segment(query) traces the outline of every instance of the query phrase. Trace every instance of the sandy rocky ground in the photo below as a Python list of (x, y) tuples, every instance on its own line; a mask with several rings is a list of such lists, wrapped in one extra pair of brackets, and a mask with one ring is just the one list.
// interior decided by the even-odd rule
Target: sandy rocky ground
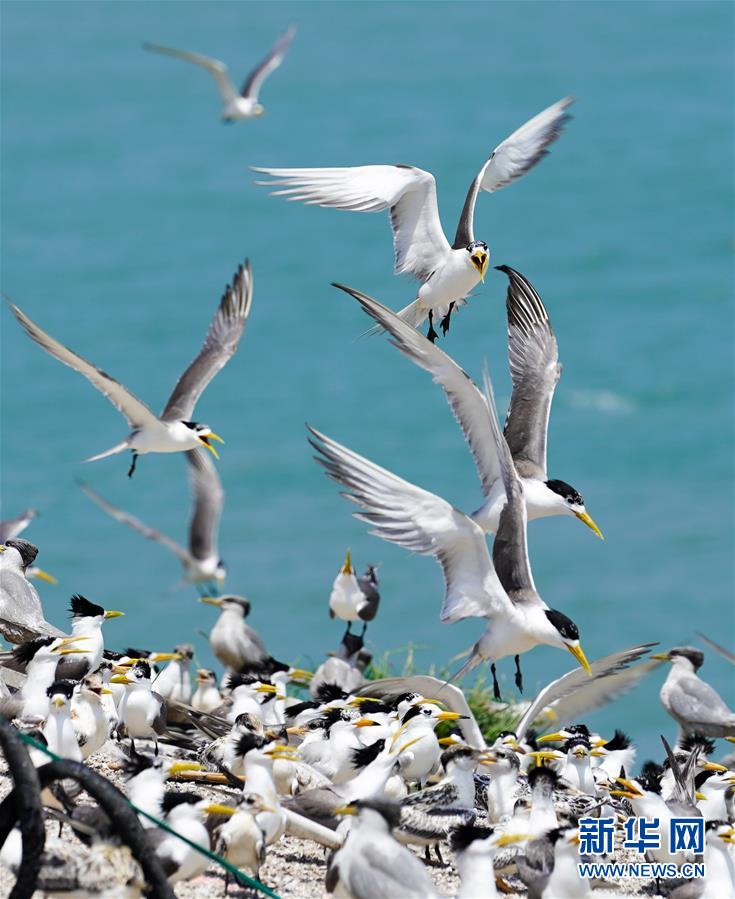
[[(284, 899), (328, 899), (324, 884), (326, 869), (326, 851), (313, 842), (285, 836), (280, 843), (269, 847), (266, 863), (261, 871), (262, 882)], [(174, 886), (178, 899), (221, 899), (224, 895), (224, 871), (213, 863), (200, 878)], [(444, 896), (453, 897), (460, 886), (451, 851), (444, 845), (442, 853), (447, 864), (444, 868), (432, 864), (430, 871), (438, 889)], [(121, 780), (116, 761), (116, 749), (112, 747), (99, 753), (89, 761), (90, 766), (120, 787)], [(595, 896), (603, 897), (652, 896), (643, 892), (644, 882), (626, 881), (624, 885), (611, 884), (610, 888), (594, 889)], [(169, 781), (167, 788), (193, 790), (222, 802), (234, 804), (234, 792), (223, 789), (213, 790), (202, 786)], [(47, 847), (52, 850), (58, 840), (83, 847), (68, 827), (64, 827), (60, 838), (58, 822), (50, 820), (47, 824)], [(264, 895), (256, 891), (231, 883), (227, 895), (233, 899), (249, 899)], [(13, 874), (0, 866), (0, 899), (9, 895), (14, 882)], [(12, 784), (4, 764), (0, 760), (0, 800), (11, 790)], [(509, 894), (524, 899), (525, 891)], [(83, 792), (79, 801), (87, 801), (87, 796)], [(52, 895), (38, 892), (36, 898)], [(512, 884), (520, 888), (520, 881), (512, 880)], [(65, 894), (55, 893), (53, 899), (60, 898)]]

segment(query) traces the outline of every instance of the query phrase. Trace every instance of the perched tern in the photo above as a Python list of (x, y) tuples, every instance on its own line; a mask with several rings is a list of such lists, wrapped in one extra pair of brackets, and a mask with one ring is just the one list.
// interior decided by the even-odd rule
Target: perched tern
[(132, 429), (126, 439), (105, 452), (90, 457), (85, 461), (94, 461), (131, 449), (134, 457), (127, 475), (133, 476), (138, 455), (151, 452), (166, 453), (188, 451), (204, 445), (216, 458), (218, 453), (211, 444), (213, 440), (224, 442), (209, 426), (189, 420), (199, 397), (210, 381), (236, 351), (252, 302), (252, 274), (247, 260), (235, 274), (232, 284), (226, 288), (199, 354), (180, 377), (160, 417), (119, 382), (57, 341), (39, 327), (16, 306), (11, 303), (10, 308), (29, 336), (51, 355), (86, 377), (125, 417)]
[[(557, 515), (577, 517), (600, 538), (602, 533), (587, 511), (581, 494), (563, 480), (548, 478), (546, 462), (548, 421), (553, 395), (561, 372), (556, 341), (545, 307), (531, 284), (521, 274), (506, 266), (500, 266), (510, 279), (506, 300), (508, 323), (509, 355), (513, 389), (504, 432), (517, 471), (523, 483), (528, 520)], [(485, 399), (481, 391), (453, 359), (376, 300), (350, 287), (335, 285), (356, 299), (364, 311), (389, 333), (392, 343), (415, 364), (427, 371), (442, 388), (473, 456), (485, 501), (470, 517), (487, 533), (496, 533), (506, 497), (495, 442), (488, 418)]]
[(363, 621), (362, 637), (364, 637), (368, 622), (372, 621), (377, 613), (380, 597), (377, 587), (378, 583), (375, 566), (368, 566), (365, 576), (358, 578), (352, 564), (349, 548), (345, 560), (334, 581), (329, 600), (329, 613), (331, 618), (338, 618), (347, 622), (346, 634), (350, 634), (352, 622)]
[(289, 26), (287, 30), (280, 36), (266, 57), (251, 71), (238, 94), (230, 79), (227, 66), (219, 60), (196, 53), (151, 43), (145, 43), (143, 48), (149, 51), (170, 56), (202, 67), (214, 77), (222, 102), (221, 118), (225, 122), (229, 123), (239, 120), (255, 118), (264, 114), (265, 108), (258, 101), (259, 92), (266, 78), (280, 66), (284, 58), (296, 31), (295, 26)]
[(210, 644), (215, 655), (222, 664), (236, 672), (247, 666), (257, 667), (271, 658), (265, 647), (259, 634), (244, 621), (250, 613), (251, 605), (244, 597), (229, 594), (217, 597), (201, 597), (199, 601), (220, 608), (220, 615), (209, 635)]
[(74, 594), (71, 598), (70, 610), (72, 614), (72, 635), (81, 639), (72, 653), (64, 654), (59, 661), (57, 669), (57, 677), (80, 680), (87, 674), (98, 669), (103, 657), (104, 643), (102, 628), (104, 621), (123, 616), (124, 612), (113, 610), (106, 610), (101, 606), (91, 602), (81, 594)]
[(480, 191), (494, 192), (525, 174), (547, 154), (549, 145), (556, 140), (570, 117), (567, 110), (574, 98), (567, 97), (550, 106), (527, 122), (495, 148), (471, 183), (452, 244), (446, 239), (440, 222), (435, 181), (432, 174), (410, 165), (375, 165), (341, 168), (255, 168), (256, 172), (270, 176), (275, 180), (257, 183), (277, 189), (272, 194), (314, 205), (357, 211), (374, 212), (389, 209), (395, 256), (395, 274), (412, 273), (421, 284), (416, 299), (397, 314), (406, 322), (416, 328), (429, 317), (429, 339), (435, 340), (434, 317), (439, 316), (446, 334), (454, 305), (463, 304), (468, 295), (485, 276), (489, 260), (488, 244), (474, 237), (473, 223), (475, 204)]
[(11, 643), (22, 643), (43, 635), (50, 636), (63, 636), (61, 631), (46, 621), (37, 589), (28, 581), (28, 573), (38, 553), (38, 548), (27, 540), (15, 537), (0, 545), (0, 634)]
[(83, 757), (77, 738), (71, 716), (71, 707), (74, 688), (74, 682), (67, 680), (56, 680), (47, 690), (47, 695), (49, 699), (49, 714), (42, 731), (47, 743), (49, 750), (66, 759), (81, 762)]
[(107, 501), (86, 484), (80, 482), (80, 487), (87, 496), (113, 518), (168, 549), (176, 556), (184, 569), (187, 582), (201, 585), (221, 586), (226, 576), (226, 566), (217, 549), (217, 534), (224, 498), (224, 492), (215, 466), (209, 457), (201, 450), (191, 450), (185, 454), (188, 462), (189, 478), (194, 500), (194, 506), (189, 528), (189, 544), (187, 549), (165, 534), (148, 526), (137, 518)]

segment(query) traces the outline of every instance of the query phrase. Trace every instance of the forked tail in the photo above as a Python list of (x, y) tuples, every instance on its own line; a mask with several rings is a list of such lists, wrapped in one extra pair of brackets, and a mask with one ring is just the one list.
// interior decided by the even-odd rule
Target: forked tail
[[(422, 305), (420, 300), (416, 299), (397, 313), (398, 317), (407, 324), (417, 329), (428, 318), (428, 310)], [(366, 331), (362, 336), (370, 336), (384, 332), (384, 328), (379, 325), (375, 325)]]
[(129, 447), (129, 442), (126, 440), (101, 453), (88, 458), (83, 461), (87, 462), (93, 462), (122, 452)]

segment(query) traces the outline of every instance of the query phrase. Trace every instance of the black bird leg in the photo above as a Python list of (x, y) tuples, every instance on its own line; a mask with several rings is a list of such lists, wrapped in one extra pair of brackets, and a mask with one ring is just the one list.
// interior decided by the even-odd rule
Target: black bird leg
[(502, 698), (500, 692), (499, 684), (497, 679), (496, 668), (495, 663), (491, 663), (491, 671), (493, 679), (493, 693), (495, 701), (502, 702)]
[(424, 860), (425, 864), (430, 865), (431, 861), (430, 846), (427, 844), (425, 848)]
[(133, 456), (131, 465), (128, 471), (128, 477), (131, 478), (136, 468), (138, 453), (133, 450)]
[(433, 311), (429, 310), (428, 316), (429, 324), (429, 329), (426, 336), (433, 344), (439, 336), (435, 330), (433, 326)]
[(351, 634), (351, 623), (352, 622), (348, 621), (345, 633), (343, 637), (343, 641), (346, 636)]
[(446, 335), (449, 329), (451, 316), (455, 305), (454, 301), (450, 303), (449, 308), (447, 313), (444, 317), (441, 322), (441, 326), (443, 335)]
[(446, 867), (446, 863), (445, 863), (441, 853), (439, 843), (434, 844), (434, 849), (435, 855), (438, 861), (442, 867)]
[(516, 654), (515, 657), (516, 672), (515, 673), (515, 683), (519, 691), (523, 694), (523, 681), (522, 674), (520, 666), (520, 658), (518, 654)]
[(361, 635), (361, 639), (364, 638), (367, 629), (368, 623), (364, 621)]

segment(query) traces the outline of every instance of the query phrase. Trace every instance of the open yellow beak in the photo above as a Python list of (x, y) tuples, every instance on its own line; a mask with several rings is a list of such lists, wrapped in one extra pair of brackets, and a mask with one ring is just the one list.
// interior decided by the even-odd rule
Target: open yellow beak
[(481, 280), (484, 284), (484, 279), (488, 264), (489, 256), (486, 252), (476, 252), (470, 257), (473, 264), (480, 274)]
[(590, 515), (585, 511), (583, 512), (574, 512), (575, 516), (592, 530), (600, 539), (604, 540), (604, 537), (600, 529)]
[(590, 676), (592, 676), (592, 671), (579, 642), (574, 644), (567, 644), (567, 649), (575, 658)]
[(54, 576), (40, 568), (34, 567), (32, 572), (34, 577), (53, 585), (58, 584), (58, 580)]
[(205, 807), (205, 813), (212, 815), (216, 814), (221, 815), (232, 816), (236, 810), (234, 807), (224, 805), (216, 803), (213, 803)]
[(348, 574), (346, 575), (354, 574), (354, 570), (352, 566), (351, 559), (350, 549), (348, 547), (344, 564), (340, 570), (340, 574)]
[(541, 765), (543, 761), (547, 760), (549, 761), (553, 761), (564, 757), (563, 753), (556, 750), (551, 751), (534, 751), (527, 754), (534, 758), (537, 765)]
[(124, 616), (125, 613), (121, 611), (107, 610), (104, 615), (104, 619), (110, 619)]
[(221, 443), (224, 443), (224, 440), (218, 435), (212, 432), (208, 433), (210, 434), (205, 435), (206, 439), (199, 438), (201, 444), (207, 448), (212, 454), (216, 459), (219, 459), (219, 455), (217, 451), (208, 441), (211, 440), (215, 440)]
[(198, 598), (198, 602), (212, 605), (217, 607), (221, 606), (222, 601), (221, 598), (205, 596)]

